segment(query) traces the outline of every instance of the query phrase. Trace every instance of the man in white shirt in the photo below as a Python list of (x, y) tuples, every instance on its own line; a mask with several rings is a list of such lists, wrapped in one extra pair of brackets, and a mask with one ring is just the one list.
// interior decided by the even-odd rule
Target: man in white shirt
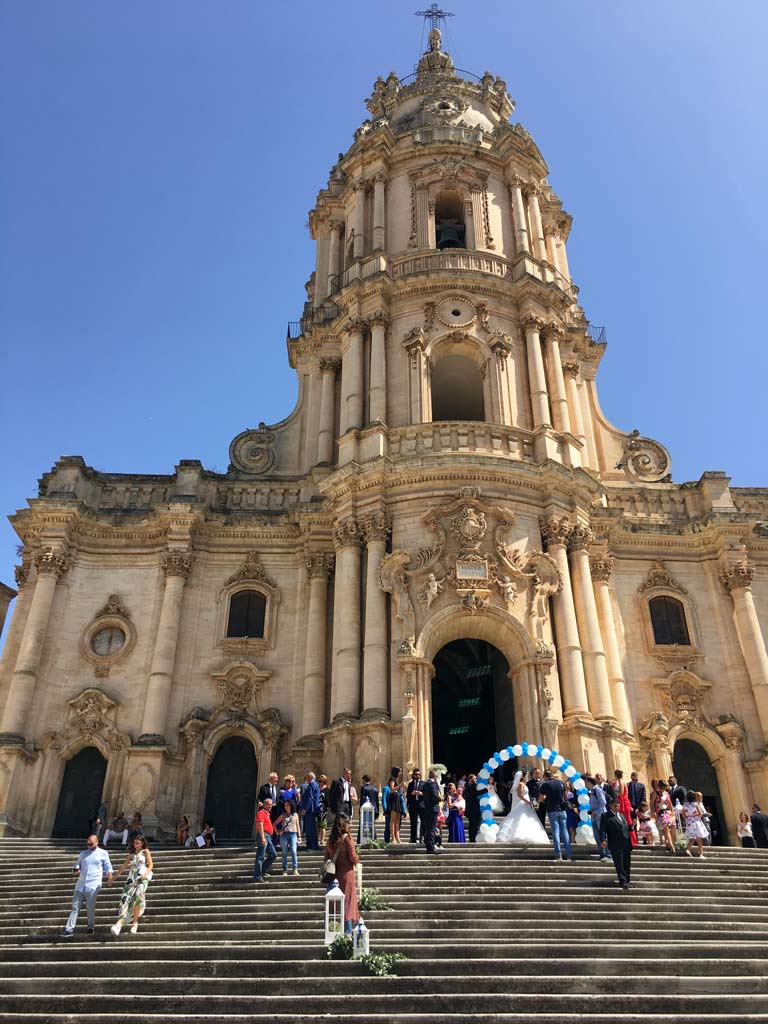
[(103, 883), (103, 876), (106, 871), (108, 887), (113, 883), (113, 869), (107, 852), (99, 848), (98, 839), (94, 834), (87, 838), (87, 849), (80, 854), (73, 870), (77, 876), (71, 911), (63, 933), (67, 938), (73, 935), (79, 913), (85, 901), (87, 908), (88, 932), (93, 935), (95, 929), (95, 913), (96, 901)]

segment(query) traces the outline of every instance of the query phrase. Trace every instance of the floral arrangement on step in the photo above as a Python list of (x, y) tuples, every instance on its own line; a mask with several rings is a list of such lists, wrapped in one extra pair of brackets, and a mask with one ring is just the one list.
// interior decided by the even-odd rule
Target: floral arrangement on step
[(358, 899), (358, 906), (360, 911), (386, 910), (390, 910), (393, 908), (386, 903), (382, 894), (378, 888), (370, 887), (372, 888), (364, 888)]

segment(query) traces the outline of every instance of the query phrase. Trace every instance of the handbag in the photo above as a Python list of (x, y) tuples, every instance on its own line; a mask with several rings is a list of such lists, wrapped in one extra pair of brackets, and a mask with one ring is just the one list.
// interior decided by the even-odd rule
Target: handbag
[(328, 884), (336, 880), (336, 863), (341, 847), (341, 842), (340, 842), (333, 857), (325, 860), (322, 868), (319, 874), (320, 881), (324, 884)]

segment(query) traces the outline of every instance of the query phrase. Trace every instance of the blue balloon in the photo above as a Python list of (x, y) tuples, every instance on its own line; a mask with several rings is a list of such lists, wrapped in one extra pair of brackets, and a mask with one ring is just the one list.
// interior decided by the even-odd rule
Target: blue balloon
[(565, 771), (564, 770), (571, 765), (571, 761), (566, 759), (561, 767), (561, 770)]
[(536, 748), (536, 754), (535, 756), (540, 758), (542, 754), (543, 750), (543, 747), (539, 744)]
[(523, 742), (521, 745), (522, 751), (522, 756), (528, 756), (528, 746), (527, 742)]
[(557, 751), (553, 750), (550, 755), (551, 756), (547, 759), (549, 764), (553, 764), (554, 761), (558, 755)]
[(512, 744), (506, 748), (508, 753), (509, 753), (510, 757), (514, 756)]
[(582, 777), (581, 773), (577, 772), (576, 772), (572, 778), (572, 783), (574, 783), (582, 778)]

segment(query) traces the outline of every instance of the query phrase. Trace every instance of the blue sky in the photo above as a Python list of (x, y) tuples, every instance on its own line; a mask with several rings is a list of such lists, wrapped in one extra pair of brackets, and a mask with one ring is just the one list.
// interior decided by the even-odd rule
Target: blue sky
[[(246, 427), (283, 418), (293, 407), (297, 388), (284, 349), (286, 321), (298, 318), (314, 256), (305, 226), (315, 195), (366, 113), (364, 101), (378, 73), (409, 74), (420, 52), (423, 31), (412, 2), (267, 5), (251, 0), (66, 0), (6, 0), (0, 3), (0, 351), (1, 511), (10, 514), (36, 493), (36, 480), (62, 454), (80, 454), (98, 470), (166, 473), (183, 457), (225, 472), (230, 438)], [(705, 469), (726, 469), (738, 486), (768, 485), (764, 448), (766, 215), (765, 204), (768, 90), (764, 55), (768, 10), (765, 2), (554, 0), (550, 3), (453, 0), (446, 42), (460, 68), (503, 75), (518, 106), (514, 116), (533, 134), (551, 169), (550, 180), (574, 219), (568, 256), (589, 320), (607, 328), (609, 347), (598, 377), (603, 410), (616, 425), (655, 437), (671, 448), (675, 480), (697, 479)], [(16, 538), (4, 519), (0, 523), (0, 580), (12, 583)]]

